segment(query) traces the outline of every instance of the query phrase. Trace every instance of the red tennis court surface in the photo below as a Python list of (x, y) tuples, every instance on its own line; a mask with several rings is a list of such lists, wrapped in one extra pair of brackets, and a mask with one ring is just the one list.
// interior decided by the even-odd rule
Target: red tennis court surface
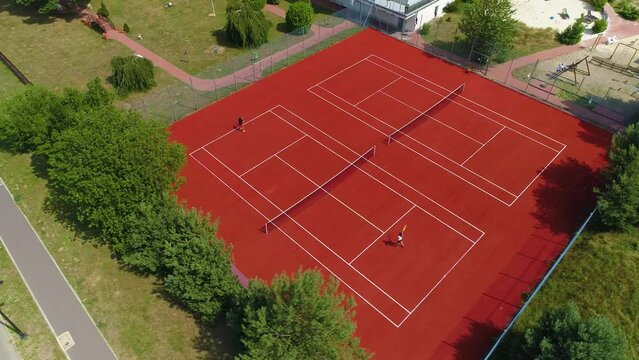
[[(379, 359), (480, 358), (490, 345), (491, 337), (498, 333), (521, 305), (521, 294), (534, 286), (595, 203), (592, 190), (604, 165), (610, 134), (555, 109), (440, 60), (375, 31), (368, 30), (257, 83), (172, 125), (172, 138), (188, 146), (190, 157), (183, 174), (187, 181), (178, 194), (189, 203), (220, 218), (220, 235), (232, 245), (236, 265), (247, 276), (268, 279), (280, 271), (293, 272), (300, 267), (317, 268), (340, 279), (344, 290), (353, 294), (358, 302), (358, 337)], [(240, 115), (244, 116), (246, 132), (235, 131), (233, 126)], [(395, 246), (397, 234), (405, 225), (404, 248)]]

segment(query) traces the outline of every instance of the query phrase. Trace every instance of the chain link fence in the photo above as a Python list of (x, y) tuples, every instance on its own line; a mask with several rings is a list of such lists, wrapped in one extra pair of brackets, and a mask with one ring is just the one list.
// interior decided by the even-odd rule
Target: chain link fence
[(125, 106), (139, 111), (144, 117), (175, 121), (199, 109), (217, 101), (285, 67), (297, 62), (353, 35), (362, 30), (362, 26), (358, 25), (362, 15), (349, 9), (344, 9), (329, 15), (323, 15), (313, 23), (308, 31), (294, 31), (283, 35), (259, 47), (211, 66), (190, 77), (188, 82), (178, 82), (160, 89), (156, 89), (136, 99), (124, 101)]

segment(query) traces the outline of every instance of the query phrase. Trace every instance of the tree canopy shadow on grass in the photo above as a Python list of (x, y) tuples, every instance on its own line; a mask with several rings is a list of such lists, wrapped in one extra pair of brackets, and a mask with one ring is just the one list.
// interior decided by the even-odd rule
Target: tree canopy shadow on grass
[(587, 164), (571, 157), (549, 166), (540, 176), (541, 185), (533, 191), (533, 195), (536, 200), (536, 207), (532, 214), (537, 219), (539, 228), (547, 228), (554, 234), (571, 234), (575, 231), (577, 226), (583, 222), (585, 217), (592, 209), (595, 203), (595, 197), (593, 189), (601, 184), (601, 175)]

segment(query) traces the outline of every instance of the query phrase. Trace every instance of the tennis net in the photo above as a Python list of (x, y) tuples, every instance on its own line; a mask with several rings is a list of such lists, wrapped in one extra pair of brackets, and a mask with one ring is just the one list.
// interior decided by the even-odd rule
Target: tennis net
[(264, 226), (264, 232), (268, 233), (270, 228), (276, 227), (275, 222), (283, 216), (284, 216), (288, 213), (293, 209), (299, 206), (311, 197), (320, 191), (325, 189), (329, 184), (348, 171), (356, 167), (358, 163), (360, 163), (375, 155), (376, 149), (375, 145), (374, 146), (361, 154), (354, 160), (348, 163), (348, 165), (316, 188), (312, 191), (274, 217), (267, 221)]
[(395, 135), (401, 133), (408, 127), (424, 117), (428, 117), (428, 114), (431, 113), (439, 107), (450, 101), (454, 97), (463, 92), (465, 86), (465, 82), (453, 90), (448, 94), (433, 105), (427, 109), (419, 115), (404, 125), (400, 127), (391, 133), (387, 138), (387, 145), (389, 145)]

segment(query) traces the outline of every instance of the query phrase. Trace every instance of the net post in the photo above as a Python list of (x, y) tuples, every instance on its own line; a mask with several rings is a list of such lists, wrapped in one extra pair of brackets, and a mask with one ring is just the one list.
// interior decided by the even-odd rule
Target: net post
[(264, 226), (265, 234), (268, 234), (268, 221)]
[(392, 134), (390, 135), (388, 135), (387, 140), (387, 146), (389, 146), (391, 141)]
[(376, 154), (376, 145), (374, 145), (372, 149), (373, 151), (373, 156), (377, 155)]

